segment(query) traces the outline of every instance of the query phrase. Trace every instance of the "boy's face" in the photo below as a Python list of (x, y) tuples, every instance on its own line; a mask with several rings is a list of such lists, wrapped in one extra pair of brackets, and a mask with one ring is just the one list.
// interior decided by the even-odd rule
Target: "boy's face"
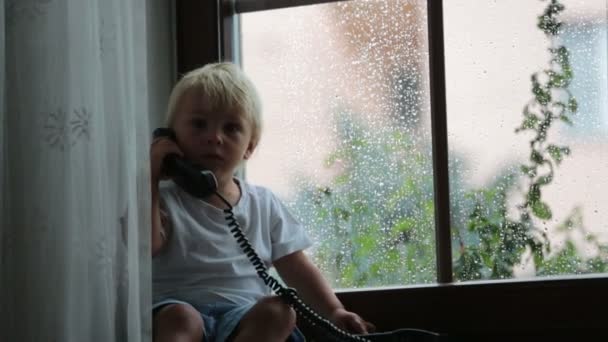
[(252, 123), (243, 114), (233, 110), (227, 110), (213, 111), (200, 93), (195, 90), (189, 90), (182, 95), (177, 104), (173, 125), (179, 146), (187, 159), (204, 168), (212, 171), (219, 178), (231, 178), (234, 172), (242, 160), (249, 158), (255, 147), (252, 141)]

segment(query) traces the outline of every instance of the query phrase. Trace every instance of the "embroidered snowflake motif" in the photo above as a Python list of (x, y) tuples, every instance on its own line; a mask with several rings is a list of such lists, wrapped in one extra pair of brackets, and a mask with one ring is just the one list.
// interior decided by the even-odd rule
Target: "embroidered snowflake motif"
[(95, 244), (95, 254), (94, 252), (96, 264), (105, 272), (112, 267), (113, 259), (110, 253), (110, 249), (108, 245), (108, 237), (101, 237)]
[(83, 107), (79, 109), (73, 110), (73, 116), (71, 120), (63, 109), (60, 108), (54, 112), (48, 113), (43, 127), (46, 131), (44, 137), (49, 146), (54, 148), (58, 148), (63, 151), (67, 145), (72, 146), (80, 139), (90, 140), (90, 125), (91, 113), (85, 108)]
[(45, 140), (51, 147), (58, 148), (63, 151), (68, 140), (68, 133), (66, 122), (66, 115), (65, 111), (60, 108), (55, 112), (49, 113), (45, 121), (44, 128), (46, 131)]
[(128, 288), (128, 272), (129, 274), (128, 262), (124, 262), (117, 266), (116, 284), (119, 291), (127, 292)]
[(106, 24), (104, 19), (101, 19), (99, 39), (99, 43), (100, 55), (103, 57), (110, 53), (114, 51), (114, 44), (116, 40), (116, 33), (114, 30), (114, 26)]
[[(83, 107), (79, 110), (74, 110), (74, 118), (70, 122), (70, 131), (73, 136), (75, 141), (81, 137), (81, 136), (85, 136), (88, 141), (90, 138), (90, 124), (89, 126), (91, 116), (89, 112), (86, 108)], [(76, 142), (74, 141), (72, 145)]]

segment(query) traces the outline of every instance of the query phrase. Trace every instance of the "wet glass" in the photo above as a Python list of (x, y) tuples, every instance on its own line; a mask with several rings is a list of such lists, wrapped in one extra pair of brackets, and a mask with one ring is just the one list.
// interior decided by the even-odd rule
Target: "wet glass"
[(550, 1), (508, 0), (488, 1), (450, 0), (444, 2), (448, 138), (451, 173), (450, 186), (455, 279), (460, 281), (484, 279), (504, 279), (541, 276), (573, 275), (608, 271), (608, 192), (608, 179), (608, 149), (606, 1), (557, 0), (557, 12), (547, 12)]
[(264, 129), (260, 145), (247, 165), (246, 176), (251, 182), (269, 187), (283, 199), (314, 240), (314, 247), (308, 251), (335, 288), (354, 288), (429, 283), (436, 280), (431, 142), (428, 85), (428, 54), (426, 20), (426, 1), (348, 1), (244, 14), (241, 18), (242, 63), (245, 70), (258, 87), (264, 104)]

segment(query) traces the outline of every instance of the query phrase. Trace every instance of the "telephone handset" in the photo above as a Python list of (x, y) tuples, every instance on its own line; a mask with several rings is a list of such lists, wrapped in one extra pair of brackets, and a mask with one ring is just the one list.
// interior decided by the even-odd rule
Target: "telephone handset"
[[(234, 215), (232, 205), (217, 190), (218, 185), (215, 175), (210, 171), (202, 169), (175, 154), (168, 154), (163, 161), (163, 170), (178, 186), (191, 195), (197, 198), (203, 199), (213, 194), (219, 197), (227, 206), (225, 210), (227, 224), (236, 241), (255, 268), (258, 275), (264, 282), (271, 289), (296, 311), (298, 316), (304, 318), (313, 327), (320, 327), (326, 333), (326, 337), (331, 341), (336, 341), (340, 342), (353, 341), (379, 342), (384, 341), (389, 342), (439, 341), (440, 335), (427, 331), (415, 329), (402, 329), (392, 332), (363, 335), (357, 335), (351, 334), (339, 328), (328, 320), (322, 317), (308, 306), (299, 298), (295, 289), (285, 287), (269, 273), (264, 263), (259, 257), (242, 231), (240, 226)], [(169, 128), (156, 128), (153, 133), (154, 138), (163, 137), (168, 137), (177, 142), (174, 131)]]
[[(211, 171), (203, 170), (175, 154), (168, 154), (163, 161), (163, 171), (181, 188), (196, 198), (204, 198), (216, 192), (217, 188), (217, 180), (215, 176)], [(174, 131), (170, 128), (156, 128), (153, 133), (153, 138), (168, 137), (176, 142), (176, 137)]]

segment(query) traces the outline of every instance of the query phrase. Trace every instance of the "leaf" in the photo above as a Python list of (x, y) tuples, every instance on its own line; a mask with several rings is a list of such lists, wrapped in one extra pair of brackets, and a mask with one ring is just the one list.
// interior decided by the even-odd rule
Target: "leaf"
[(557, 62), (562, 66), (569, 64), (569, 53), (568, 49), (564, 46), (560, 46), (559, 48), (553, 50), (557, 55)]
[(392, 227), (393, 232), (400, 233), (405, 233), (413, 229), (416, 225), (416, 221), (413, 219), (408, 217), (404, 217)]
[(562, 71), (564, 76), (570, 81), (567, 82), (570, 82), (573, 78), (574, 76), (573, 71), (569, 64), (567, 64), (562, 66)]
[(569, 82), (568, 83), (569, 79), (566, 76), (559, 73), (554, 72), (550, 71), (552, 72), (549, 72), (549, 77), (550, 77), (548, 85), (549, 87), (553, 87), (562, 88), (567, 86)]
[(363, 257), (368, 256), (376, 249), (378, 245), (376, 239), (371, 235), (361, 235), (355, 239), (355, 243), (358, 245), (357, 254), (358, 255)]
[(540, 186), (536, 184), (533, 184), (530, 188), (528, 195), (528, 202), (532, 205), (533, 205), (540, 200), (541, 194), (540, 190)]
[(552, 2), (547, 8), (546, 13), (550, 15), (556, 15), (558, 14), (565, 9), (564, 5), (557, 2)]
[(545, 185), (551, 183), (551, 182), (553, 178), (553, 172), (550, 173), (550, 174), (543, 176), (542, 176), (538, 179), (536, 183), (539, 185)]
[(343, 185), (348, 184), (348, 183), (351, 179), (350, 180), (349, 174), (345, 173), (346, 174), (341, 174), (335, 177), (334, 180), (334, 186)]
[(571, 126), (573, 125), (573, 124), (569, 117), (565, 115), (561, 114), (563, 115), (558, 116), (560, 117), (558, 118), (567, 124)]
[(334, 165), (338, 159), (343, 158), (344, 158), (344, 155), (338, 151), (330, 154), (329, 155), (324, 161), (325, 168), (326, 167), (330, 167)]
[(563, 146), (565, 147), (559, 147), (555, 145), (552, 144), (547, 147), (547, 150), (552, 158), (553, 158), (558, 165), (560, 164), (563, 159), (564, 154), (565, 155), (569, 155), (570, 151), (569, 147)]
[(527, 176), (530, 177), (535, 177), (537, 172), (535, 167), (531, 167), (526, 165), (521, 165), (520, 168), (522, 173)]
[(568, 105), (567, 106), (568, 110), (569, 110), (574, 113), (575, 112), (577, 112), (578, 108), (578, 104), (577, 100), (573, 97), (570, 97), (568, 101)]
[(532, 203), (532, 210), (534, 214), (534, 215), (543, 220), (547, 220), (551, 219), (552, 215), (552, 213), (549, 207), (546, 203), (539, 201), (537, 201)]
[(348, 263), (344, 269), (343, 268), (342, 275), (343, 281), (347, 284), (354, 284), (357, 271), (356, 273), (356, 265), (352, 263), (349, 264)]
[(535, 128), (539, 121), (540, 121), (539, 117), (531, 113), (525, 117), (524, 122), (523, 122), (521, 127), (522, 129), (526, 129)]
[(534, 83), (532, 91), (535, 96), (536, 100), (542, 105), (546, 105), (551, 101), (551, 97), (550, 92), (545, 90), (539, 83)]
[(533, 150), (531, 154), (531, 160), (537, 164), (543, 164), (545, 160), (544, 159), (542, 155), (542, 154), (535, 150)]
[(318, 210), (317, 208), (317, 214), (319, 218), (324, 219), (328, 218), (329, 216), (329, 211), (327, 209), (323, 208), (319, 208)]
[(533, 253), (534, 264), (538, 266), (536, 267), (540, 267), (540, 265), (542, 265), (544, 259), (541, 251), (539, 250), (538, 250)]
[(350, 212), (342, 208), (336, 207), (332, 209), (332, 216), (335, 218), (340, 219), (346, 221), (350, 218), (351, 215)]

